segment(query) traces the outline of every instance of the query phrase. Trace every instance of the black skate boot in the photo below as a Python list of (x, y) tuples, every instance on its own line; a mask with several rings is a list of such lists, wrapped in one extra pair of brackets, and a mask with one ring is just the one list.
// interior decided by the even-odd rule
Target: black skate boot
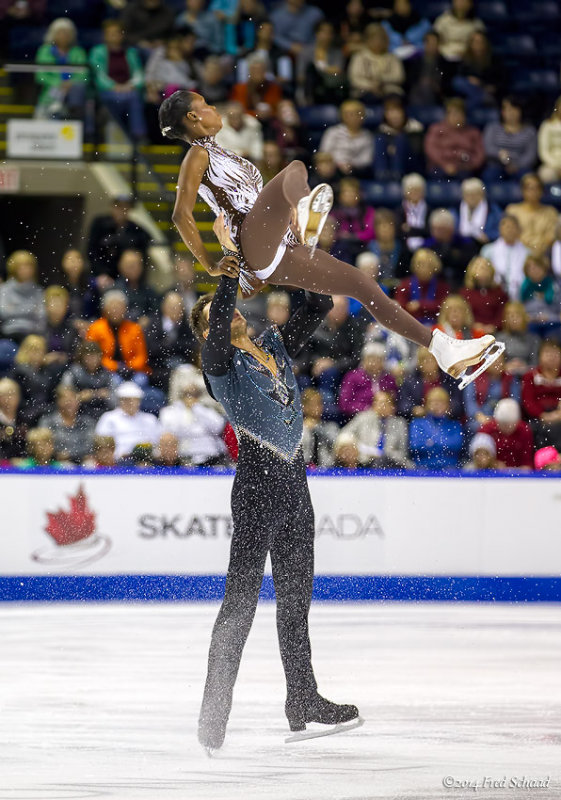
[(315, 722), (327, 725), (335, 725), (348, 722), (359, 717), (359, 711), (355, 705), (337, 704), (329, 701), (316, 693), (306, 700), (286, 701), (285, 710), (291, 732), (306, 730), (306, 723)]
[(199, 719), (198, 728), (198, 740), (209, 756), (222, 747), (225, 737), (229, 713), (221, 713), (216, 709), (202, 709)]
[(205, 748), (207, 755), (211, 756), (213, 752), (221, 748), (224, 742), (229, 717), (232, 705), (233, 695), (233, 686), (221, 686), (218, 690), (213, 682), (207, 682), (199, 717), (198, 728), (198, 738), (201, 745)]

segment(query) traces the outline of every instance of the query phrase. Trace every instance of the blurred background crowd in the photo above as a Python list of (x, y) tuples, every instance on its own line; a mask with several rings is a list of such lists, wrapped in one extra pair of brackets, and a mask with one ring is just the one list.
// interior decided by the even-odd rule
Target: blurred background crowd
[[(85, 68), (81, 71), (36, 72), (38, 118), (84, 120), (86, 135), (99, 136), (100, 111), (112, 116), (136, 144), (164, 146), (156, 121), (160, 101), (179, 87), (197, 91), (223, 111), (224, 125), (216, 141), (257, 163), (267, 182), (294, 157), (308, 163), (311, 185), (328, 181), (337, 199), (319, 246), (380, 281), (385, 290), (419, 320), (459, 338), (493, 333), (506, 344), (505, 356), (461, 393), (428, 353), (379, 328), (354, 300), (335, 296), (332, 311), (295, 362), (305, 415), (304, 451), (310, 467), (451, 470), (555, 470), (561, 467), (561, 88), (561, 10), (554, 0), (461, 0), (429, 2), (352, 0), (337, 7), (294, 0), (273, 4), (250, 0), (113, 0), (109, 2), (0, 0), (0, 47), (4, 60)], [(197, 296), (195, 265), (186, 257), (175, 258), (172, 286), (162, 295), (150, 287), (150, 234), (129, 218), (133, 199), (120, 195), (65, 252), (60, 264), (44, 266), (30, 250), (1, 253), (0, 316), (0, 463), (18, 467), (224, 467), (236, 462), (236, 440), (220, 409), (206, 393), (199, 366), (199, 349), (187, 319)], [(269, 291), (241, 306), (256, 335), (268, 324), (282, 325), (301, 301), (300, 293)]]

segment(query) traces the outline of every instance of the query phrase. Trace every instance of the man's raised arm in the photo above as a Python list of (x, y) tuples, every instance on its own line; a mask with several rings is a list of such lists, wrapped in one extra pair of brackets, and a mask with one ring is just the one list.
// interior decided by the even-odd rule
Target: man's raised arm
[(291, 358), (295, 357), (307, 342), (333, 306), (332, 298), (328, 295), (323, 295), (305, 291), (305, 300), (297, 309), (290, 318), (280, 329), (287, 351)]
[(202, 367), (204, 372), (215, 376), (224, 375), (228, 370), (234, 349), (231, 344), (231, 325), (235, 309), (238, 286), (238, 278), (230, 278), (222, 275), (209, 310), (209, 333), (202, 350)]

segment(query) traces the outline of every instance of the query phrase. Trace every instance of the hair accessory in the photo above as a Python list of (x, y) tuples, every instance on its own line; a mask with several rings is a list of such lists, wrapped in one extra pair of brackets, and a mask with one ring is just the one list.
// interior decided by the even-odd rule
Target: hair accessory
[(168, 132), (171, 131), (171, 126), (167, 126), (161, 129), (161, 134), (166, 137)]

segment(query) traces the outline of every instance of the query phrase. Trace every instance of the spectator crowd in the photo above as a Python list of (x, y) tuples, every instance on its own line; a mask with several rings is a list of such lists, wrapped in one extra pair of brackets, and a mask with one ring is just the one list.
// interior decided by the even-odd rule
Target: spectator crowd
[[(42, 31), (37, 63), (89, 67), (85, 72), (38, 72), (38, 115), (57, 119), (82, 113), (93, 93), (135, 141), (161, 144), (156, 111), (162, 99), (180, 87), (198, 91), (223, 110), (224, 124), (217, 142), (256, 162), (267, 181), (295, 157), (310, 167), (310, 185), (328, 180), (336, 192), (336, 204), (321, 236), (320, 247), (378, 280), (386, 292), (424, 324), (463, 339), (491, 332), (506, 344), (505, 356), (461, 393), (429, 353), (380, 328), (353, 299), (341, 297), (295, 362), (304, 411), (304, 453), (310, 467), (447, 470), (555, 470), (561, 466), (561, 230), (558, 207), (561, 194), (561, 100), (559, 86), (561, 12), (544, 5), (540, 18), (530, 2), (519, 15), (517, 3), (457, 0), (428, 15), (423, 3), (353, 0), (334, 10), (295, 0), (270, 5), (254, 0), (188, 0), (184, 3), (148, 0), (104, 4), (93, 33), (82, 34), (81, 19), (49, 18), (46, 3), (28, 1), (25, 19), (11, 1), (0, 3), (1, 47), (9, 54), (20, 31)], [(86, 236), (87, 247), (68, 247), (59, 267), (59, 278), (44, 287), (42, 266), (32, 252), (20, 250), (7, 255), (0, 287), (0, 462), (17, 467), (227, 466), (236, 461), (236, 441), (220, 407), (207, 395), (199, 368), (199, 348), (187, 320), (196, 297), (192, 262), (176, 258), (172, 285), (161, 297), (150, 285), (150, 235), (129, 219), (130, 198), (118, 196), (108, 214), (95, 219)], [(301, 301), (300, 293), (271, 291), (243, 304), (252, 331), (284, 322)], [(535, 44), (549, 43), (542, 56)]]

